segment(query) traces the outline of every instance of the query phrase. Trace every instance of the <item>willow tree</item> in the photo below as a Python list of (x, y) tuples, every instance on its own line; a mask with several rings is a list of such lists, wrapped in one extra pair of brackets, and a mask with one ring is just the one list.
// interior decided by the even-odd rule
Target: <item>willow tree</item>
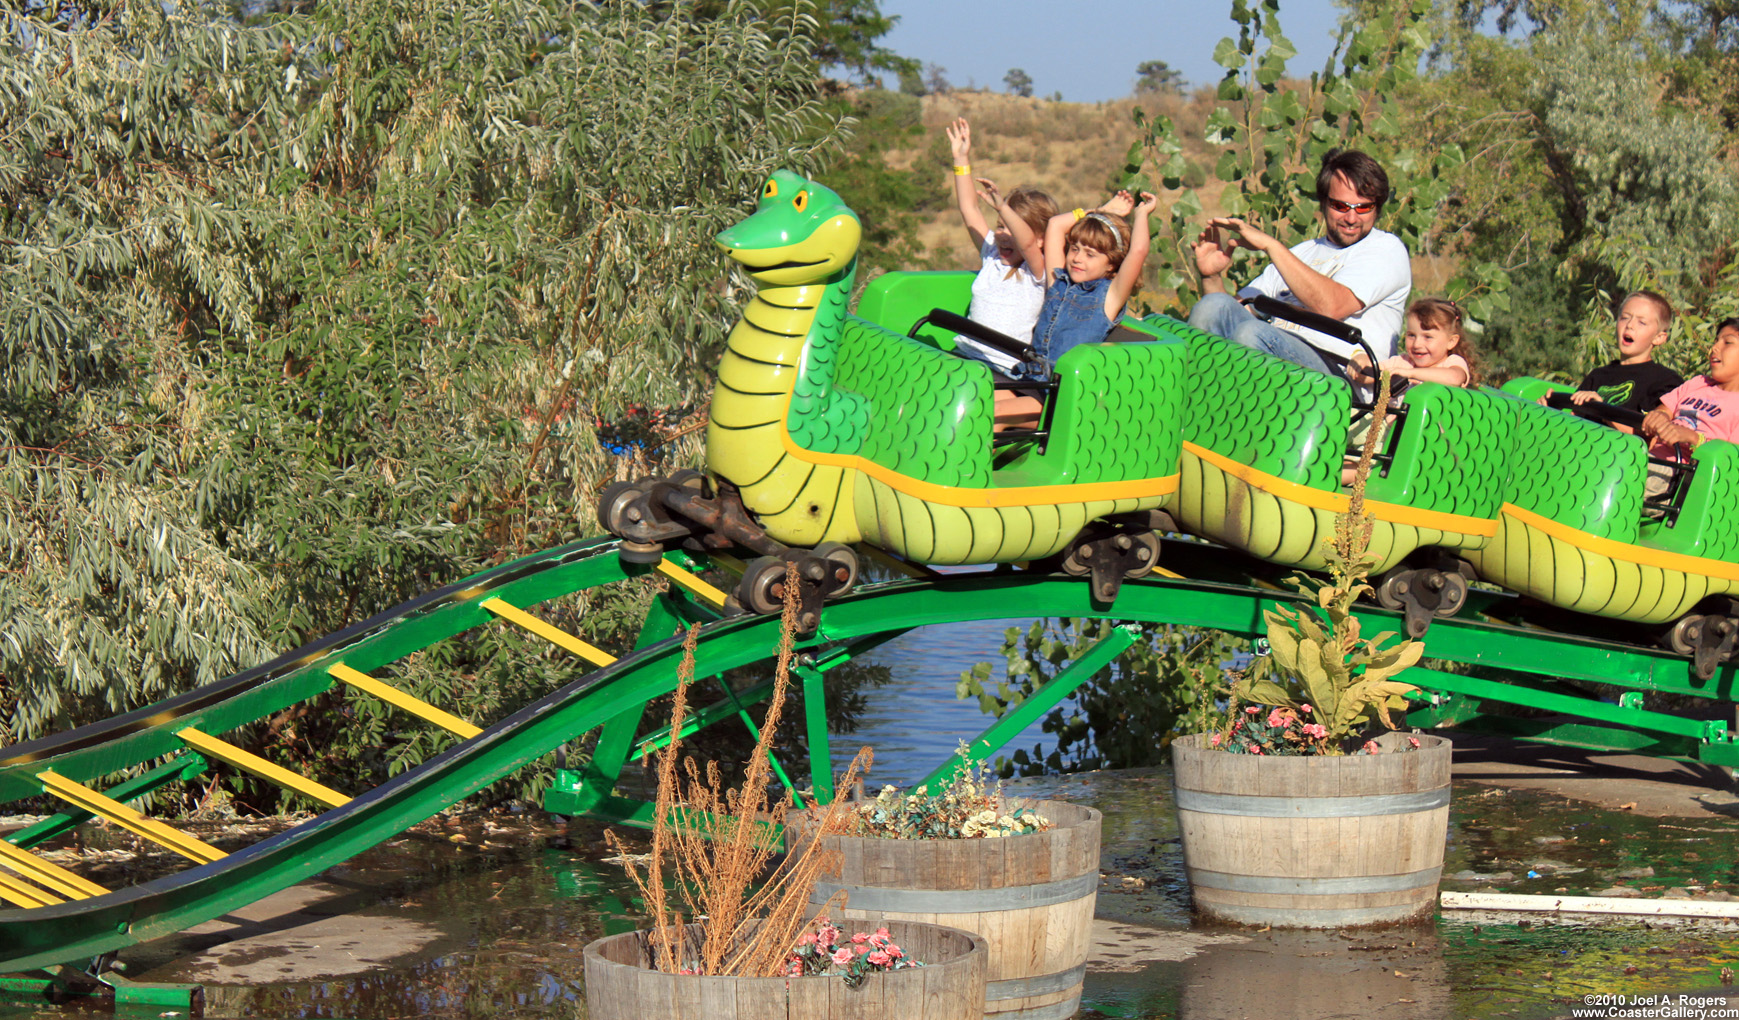
[[(228, 673), (492, 563), (586, 533), (592, 493), (613, 470), (586, 425), (631, 401), (674, 406), (696, 399), (735, 309), (710, 236), (742, 215), (770, 167), (810, 170), (837, 130), (815, 106), (813, 22), (800, 11), (769, 27), (742, 1), (696, 19), (685, 5), (579, 4), (555, 0), (324, 0), (239, 21), (231, 4), (84, 3), (77, 12), (0, 14), (0, 701), (0, 738), (17, 740), (133, 706)], [(570, 663), (503, 633), (416, 660), (405, 683), (486, 719), (565, 679)], [(397, 735), (370, 704), (276, 720), (279, 738), (319, 774), (405, 768), (438, 748), (438, 738)]]

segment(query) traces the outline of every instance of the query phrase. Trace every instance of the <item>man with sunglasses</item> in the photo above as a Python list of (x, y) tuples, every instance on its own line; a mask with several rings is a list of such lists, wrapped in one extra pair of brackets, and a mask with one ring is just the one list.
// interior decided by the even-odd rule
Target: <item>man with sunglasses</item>
[[(1320, 332), (1280, 320), (1269, 322), (1256, 318), (1244, 305), (1251, 297), (1266, 295), (1357, 326), (1380, 360), (1393, 355), (1411, 286), (1410, 260), (1404, 244), (1392, 234), (1373, 228), (1390, 191), (1386, 173), (1376, 161), (1359, 150), (1334, 150), (1326, 155), (1315, 185), (1324, 227), (1323, 235), (1290, 247), (1238, 217), (1212, 218), (1193, 248), (1204, 294), (1189, 314), (1192, 326), (1344, 380), (1346, 364), (1357, 348)], [(1229, 294), (1224, 278), (1233, 250), (1240, 246), (1260, 251), (1271, 260), (1263, 272), (1235, 295)]]

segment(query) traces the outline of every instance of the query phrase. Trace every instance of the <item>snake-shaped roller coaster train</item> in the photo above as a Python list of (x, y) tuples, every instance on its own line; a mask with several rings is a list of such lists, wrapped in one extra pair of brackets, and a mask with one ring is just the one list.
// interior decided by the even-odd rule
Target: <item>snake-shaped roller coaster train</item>
[[(952, 353), (970, 294), (971, 273), (889, 273), (870, 282), (850, 314), (861, 230), (856, 215), (825, 185), (782, 171), (765, 182), (756, 212), (717, 240), (759, 285), (721, 359), (707, 436), (707, 470), (623, 481), (602, 492), (598, 516), (612, 536), (545, 551), (458, 582), (248, 671), (96, 724), (0, 750), (0, 797), (13, 813), (52, 799), (60, 812), (0, 839), (0, 972), (50, 967), (48, 977), (2, 979), (10, 989), (101, 981), (120, 999), (148, 1000), (108, 968), (114, 951), (220, 915), (318, 873), (564, 746), (589, 746), (584, 765), (558, 771), (546, 808), (644, 826), (653, 808), (618, 788), (629, 761), (671, 739), (645, 707), (675, 687), (682, 631), (699, 624), (695, 675), (719, 691), (695, 710), (687, 730), (744, 722), (772, 684), (724, 677), (775, 654), (788, 565), (795, 563), (800, 607), (795, 676), (803, 684), (809, 775), (778, 771), (784, 788), (831, 799), (827, 675), (892, 638), (932, 624), (1033, 615), (1192, 625), (1259, 637), (1265, 610), (1300, 599), (1277, 581), (1290, 569), (1322, 566), (1321, 543), (1349, 498), (1338, 482), (1354, 408), (1349, 387), (1158, 316), (1124, 320), (1105, 343), (1072, 348), (1043, 383), (1022, 383), (1045, 407), (1036, 428), (994, 431), (991, 368)], [(1379, 603), (1358, 608), (1367, 628), (1422, 635), (1431, 660), (1505, 668), (1506, 681), (1417, 667), (1401, 677), (1421, 687), (1409, 723), (1479, 728), (1533, 740), (1739, 765), (1730, 726), (1739, 551), (1739, 447), (1719, 441), (1700, 446), (1658, 502), (1644, 499), (1647, 450), (1638, 438), (1532, 401), (1547, 385), (1520, 379), (1499, 390), (1417, 385), (1406, 392), (1368, 483)], [(370, 790), (334, 791), (225, 738), (332, 690), (388, 701), (417, 724), (446, 731), (447, 750)], [(484, 726), (393, 687), (395, 662), (485, 626), (521, 627), (575, 658), (571, 684)], [(254, 845), (221, 850), (135, 808), (132, 802), (220, 763), (280, 785), (321, 813)], [(551, 601), (651, 573), (667, 578), (630, 651), (616, 658), (548, 622)], [(1125, 625), (1093, 645), (931, 775), (992, 755), (1137, 639)], [(55, 840), (93, 821), (123, 827), (187, 862), (132, 884), (112, 884), (100, 866), (50, 860)], [(1718, 713), (1663, 712), (1644, 706), (1653, 692), (1703, 700)], [(1625, 688), (1614, 705), (1588, 683)]]

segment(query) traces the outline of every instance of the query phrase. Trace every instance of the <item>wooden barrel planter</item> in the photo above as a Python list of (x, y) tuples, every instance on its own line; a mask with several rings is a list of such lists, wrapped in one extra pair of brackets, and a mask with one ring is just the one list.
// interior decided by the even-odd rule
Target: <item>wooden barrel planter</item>
[[(1060, 801), (1012, 801), (1010, 807), (1030, 808), (1055, 823), (1055, 829), (1008, 837), (924, 840), (831, 836), (825, 840), (841, 854), (841, 871), (818, 882), (810, 902), (817, 906), (842, 889), (847, 896), (845, 907), (830, 911), (833, 917), (879, 923), (901, 919), (936, 923), (978, 933), (989, 942), (989, 958), (982, 1016), (999, 1020), (1062, 1020), (1078, 1011), (1099, 881), (1101, 814), (1097, 810)], [(802, 840), (803, 815), (798, 812), (787, 822), (791, 840)]]
[(1383, 753), (1337, 757), (1236, 755), (1207, 747), (1199, 734), (1172, 743), (1175, 799), (1193, 902), (1198, 913), (1239, 924), (1321, 928), (1396, 923), (1432, 913), (1444, 857), (1450, 797), (1451, 742), (1421, 733), (1419, 749), (1401, 751), (1410, 735), (1391, 732), (1376, 739)]
[[(849, 987), (839, 975), (808, 975), (797, 977), (722, 977), (670, 974), (652, 968), (649, 932), (637, 931), (596, 940), (584, 948), (585, 990), (589, 1020), (818, 1020), (976, 1020), (981, 1014), (988, 949), (982, 936), (932, 924), (892, 922), (887, 925), (894, 940), (910, 957), (923, 961), (925, 966), (869, 974), (858, 988)], [(685, 931), (698, 937), (698, 925), (689, 925)]]

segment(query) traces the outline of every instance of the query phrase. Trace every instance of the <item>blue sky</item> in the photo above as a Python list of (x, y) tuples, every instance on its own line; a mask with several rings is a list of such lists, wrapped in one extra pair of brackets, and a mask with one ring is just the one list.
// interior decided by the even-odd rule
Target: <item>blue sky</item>
[[(1179, 0), (986, 0), (967, 4), (952, 0), (879, 0), (880, 11), (901, 19), (881, 43), (901, 55), (945, 67), (947, 80), (956, 87), (975, 85), (1003, 91), (1003, 78), (1011, 68), (1021, 68), (1033, 79), (1034, 95), (1047, 96), (1059, 91), (1067, 101), (1094, 102), (1132, 95), (1137, 65), (1148, 60), (1163, 60), (1193, 85), (1217, 83), (1223, 71), (1211, 59), (1219, 39), (1235, 34), (1228, 0), (1186, 3)], [(1285, 0), (1280, 11), (1281, 28), (1299, 52), (1289, 64), (1289, 73), (1302, 78), (1324, 67), (1341, 11), (1331, 0)]]

